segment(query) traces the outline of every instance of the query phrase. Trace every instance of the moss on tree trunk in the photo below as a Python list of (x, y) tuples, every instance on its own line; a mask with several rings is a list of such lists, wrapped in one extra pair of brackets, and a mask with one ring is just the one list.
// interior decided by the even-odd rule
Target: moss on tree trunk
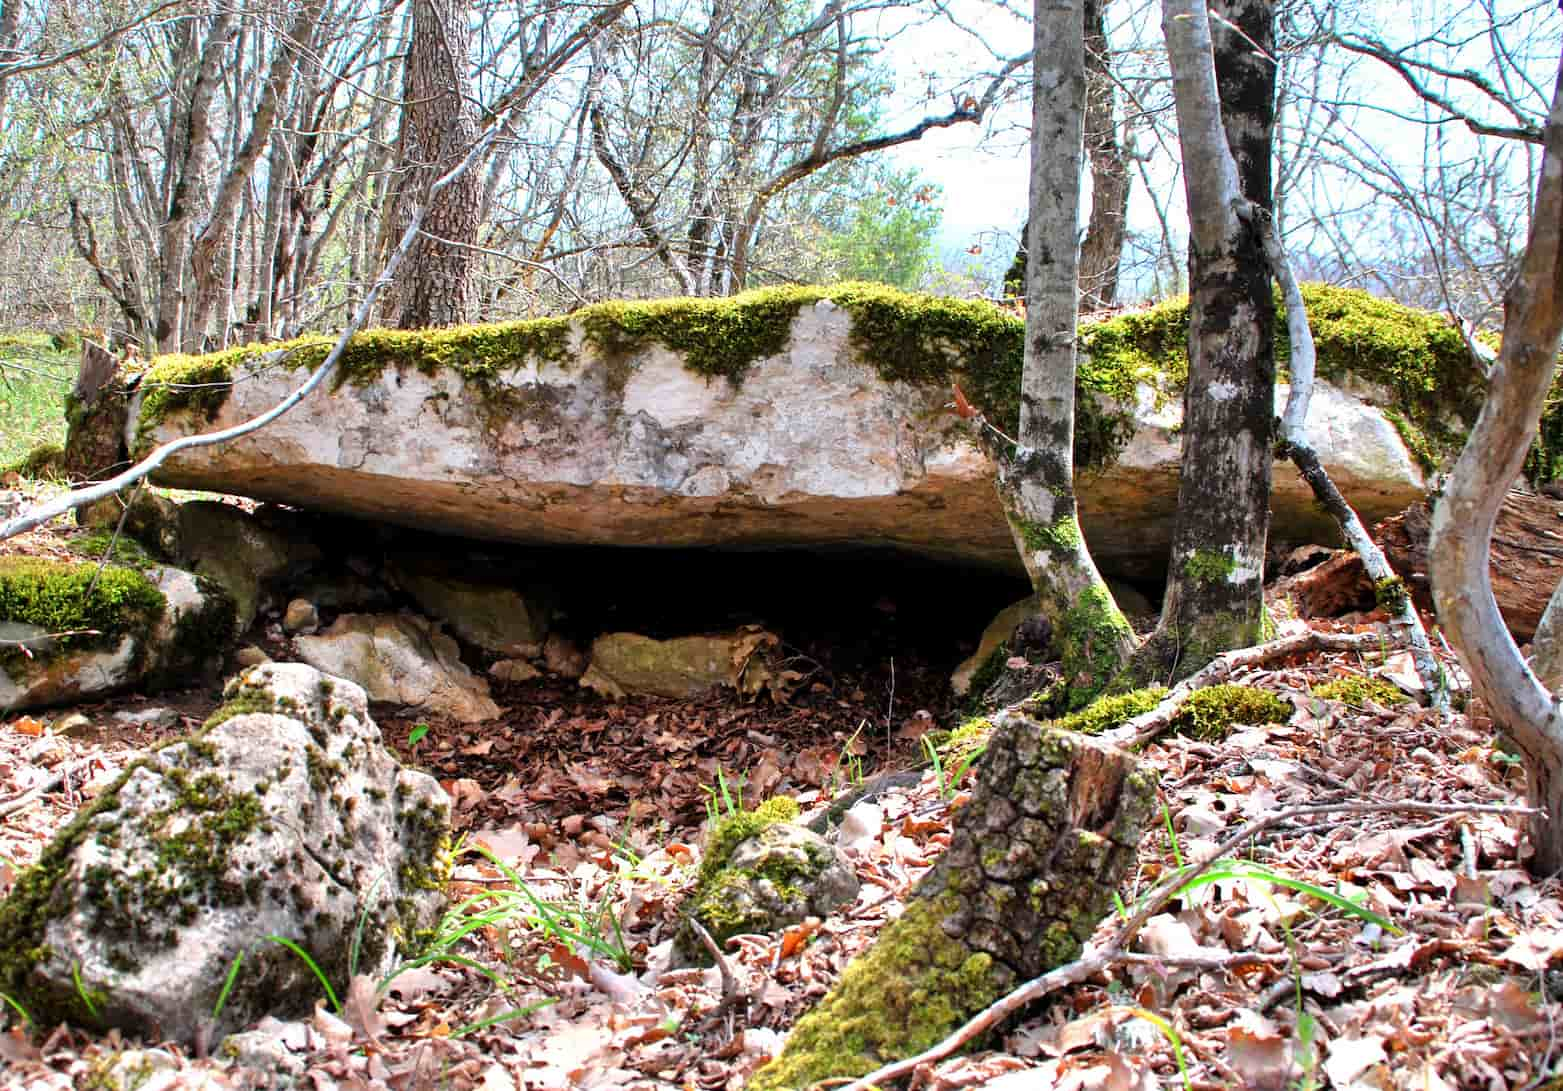
[(759, 1071), (749, 1085), (753, 1091), (805, 1088), (822, 1079), (863, 1075), (886, 1062), (927, 1049), (1015, 986), (1075, 958), (1109, 907), (1111, 896), (1134, 859), (1141, 830), (1155, 803), (1154, 777), (1131, 755), (1088, 737), (1048, 728), (1024, 716), (1011, 715), (995, 730), (979, 769), (979, 786), (957, 816), (949, 849), (916, 888), (903, 915), (888, 925), (871, 949), (853, 961), (822, 1004), (798, 1023), (781, 1056)]

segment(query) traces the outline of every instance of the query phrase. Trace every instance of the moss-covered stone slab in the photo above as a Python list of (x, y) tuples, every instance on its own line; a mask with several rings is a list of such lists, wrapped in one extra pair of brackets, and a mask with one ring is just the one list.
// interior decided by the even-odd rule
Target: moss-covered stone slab
[(888, 925), (868, 951), (853, 961), (824, 1001), (797, 1023), (780, 1056), (759, 1071), (748, 1085), (751, 1091), (801, 1091), (823, 1080), (859, 1076), (936, 1044), (972, 1016), (1017, 985), (1073, 959), (1110, 908), (1112, 895), (1134, 861), (1141, 830), (1156, 806), (1154, 775), (1132, 756), (1093, 738), (1046, 727), (1021, 715), (1010, 714), (990, 736), (972, 797), (956, 816), (950, 847), (915, 889), (903, 914)]
[[(992, 466), (950, 406), (953, 382), (996, 424), (1014, 434), (1023, 346), (1023, 322), (987, 303), (908, 295), (878, 286), (850, 285), (765, 289), (729, 299), (606, 304), (560, 319), (433, 331), (368, 331), (349, 346), (335, 390), (319, 393), (261, 432), (233, 443), (183, 452), (160, 470), (159, 480), (452, 533), (526, 543), (756, 547), (873, 543), (1018, 570), (1019, 561), (993, 489)], [(1461, 372), (1436, 318), (1339, 289), (1309, 289), (1320, 310), (1321, 386), (1314, 396), (1309, 435), (1338, 484), (1369, 521), (1399, 511), (1424, 492), (1426, 468), (1462, 430), (1479, 374)], [(1177, 301), (1083, 329), (1076, 459), (1082, 527), (1104, 572), (1129, 579), (1160, 580), (1176, 503), (1187, 304)], [(171, 437), (232, 425), (275, 405), (329, 349), (318, 337), (203, 356), (154, 360), (138, 387), (130, 428), (139, 451)], [(1333, 541), (1334, 529), (1301, 481), (1279, 474), (1272, 534), (1278, 539)]]
[[(322, 989), (299, 956), (265, 937), (283, 936), (305, 949), (340, 993), (353, 970), (376, 978), (388, 972), (439, 919), (449, 831), (449, 801), (432, 777), (402, 768), (384, 746), (361, 688), (298, 663), (254, 668), (231, 683), (226, 704), (201, 733), (141, 758), (58, 836), (0, 906), (0, 990), (24, 1006), (38, 1026), (62, 1021), (150, 1038), (192, 1041), (200, 1034), (236, 1029), (268, 1014), (286, 1018), (309, 1012)], [(237, 961), (232, 987), (219, 1009), (218, 999)]]

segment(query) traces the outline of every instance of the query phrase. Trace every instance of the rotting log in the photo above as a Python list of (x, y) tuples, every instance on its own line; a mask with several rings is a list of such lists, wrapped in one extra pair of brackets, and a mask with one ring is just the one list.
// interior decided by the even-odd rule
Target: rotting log
[(756, 1073), (751, 1091), (806, 1088), (823, 1079), (863, 1075), (890, 1060), (925, 1050), (1017, 985), (1073, 960), (1110, 907), (1112, 895), (1135, 859), (1140, 834), (1156, 803), (1155, 775), (1131, 754), (1093, 738), (1049, 728), (1024, 715), (1001, 715), (977, 772), (977, 788), (956, 815), (950, 847), (914, 890), (903, 914), (886, 927), (871, 948), (852, 962), (820, 1005), (800, 1020), (780, 1056)]
[[(1492, 589), (1504, 621), (1517, 643), (1532, 639), (1548, 600), (1563, 574), (1563, 500), (1511, 490), (1505, 496), (1498, 514), (1490, 550), (1489, 573)], [(1422, 502), (1374, 526), (1373, 534), (1419, 606), (1431, 610), (1428, 549), (1432, 520), (1431, 503)]]

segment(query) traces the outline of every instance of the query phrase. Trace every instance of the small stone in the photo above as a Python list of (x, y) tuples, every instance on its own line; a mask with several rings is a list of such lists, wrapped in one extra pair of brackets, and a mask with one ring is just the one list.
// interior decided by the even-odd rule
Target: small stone
[(62, 717), (54, 721), (52, 728), (55, 734), (65, 737), (74, 738), (81, 738), (93, 735), (96, 730), (92, 720), (83, 713), (75, 712)]
[(283, 620), (283, 628), (290, 633), (315, 633), (319, 628), (320, 620), (317, 608), (313, 603), (303, 599), (294, 599), (288, 603)]
[(272, 661), (269, 655), (256, 645), (246, 645), (239, 648), (233, 655), (234, 662), (240, 669), (246, 669)]
[(500, 659), (490, 666), (488, 673), (499, 681), (515, 683), (528, 681), (540, 677), (542, 672), (531, 664), (521, 659)]
[(69, 754), (69, 747), (59, 736), (52, 734), (45, 734), (33, 741), (24, 752), (24, 758), (28, 761), (44, 767), (51, 767), (62, 761)]
[(302, 1076), (306, 1067), (305, 1060), (288, 1047), (285, 1037), (290, 1029), (294, 1032), (293, 1036), (302, 1039), (308, 1034), (302, 1023), (285, 1023), (271, 1016), (265, 1016), (254, 1030), (230, 1035), (224, 1039), (215, 1054), (218, 1059), (231, 1061), (238, 1067), (251, 1069), (292, 1080)]
[(136, 710), (122, 710), (113, 714), (113, 719), (129, 726), (147, 728), (163, 729), (175, 727), (179, 722), (179, 714), (173, 709), (165, 707), (152, 707)]
[(588, 663), (587, 657), (574, 642), (558, 633), (549, 635), (544, 644), (543, 651), (546, 667), (552, 673), (568, 679), (578, 679), (585, 673)]

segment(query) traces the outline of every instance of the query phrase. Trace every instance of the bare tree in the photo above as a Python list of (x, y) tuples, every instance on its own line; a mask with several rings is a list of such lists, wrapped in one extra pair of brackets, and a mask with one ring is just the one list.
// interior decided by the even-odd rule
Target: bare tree
[(1496, 725), (1515, 742), (1523, 754), (1530, 798), (1544, 813), (1532, 822), (1533, 868), (1539, 875), (1563, 871), (1563, 709), (1527, 665), (1503, 623), (1489, 584), (1489, 550), (1498, 507), (1523, 463), (1553, 379), (1563, 327), (1563, 72), (1560, 68), (1543, 134), (1543, 156), (1529, 237), (1518, 276), (1506, 295), (1502, 350), (1491, 374), (1487, 400), (1435, 509), (1429, 551), (1433, 595), (1439, 618), (1470, 674), (1473, 690), (1485, 703)]

